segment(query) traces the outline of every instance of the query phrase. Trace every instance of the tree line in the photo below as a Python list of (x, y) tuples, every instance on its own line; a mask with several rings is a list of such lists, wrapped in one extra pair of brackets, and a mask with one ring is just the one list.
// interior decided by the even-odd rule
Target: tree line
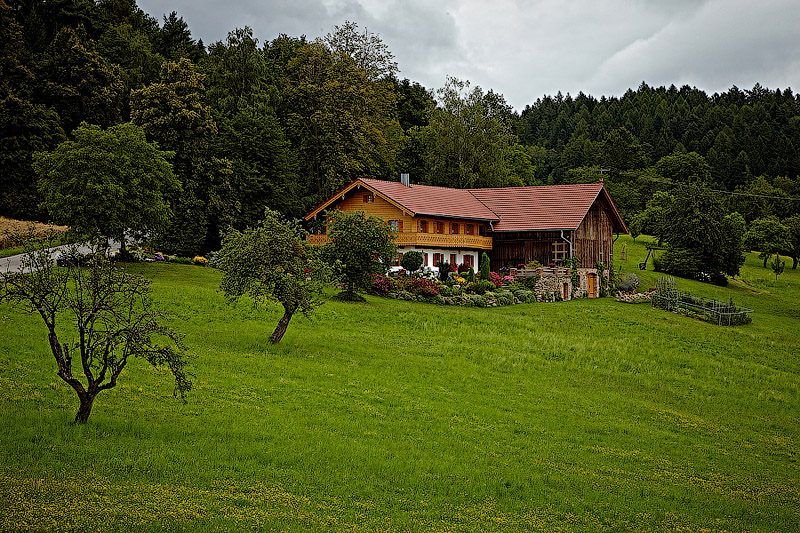
[[(725, 215), (740, 213), (748, 231), (753, 221), (771, 219), (786, 228), (780, 251), (790, 253), (792, 218), (800, 213), (800, 180), (800, 99), (790, 90), (755, 88), (710, 95), (696, 88), (639, 86), (620, 97), (544, 96), (517, 114), (500, 94), (451, 77), (437, 90), (400, 77), (393, 54), (378, 36), (347, 21), (315, 41), (283, 34), (260, 44), (249, 27), (232, 29), (225, 40), (207, 44), (193, 38), (189, 25), (174, 11), (159, 21), (128, 0), (0, 0), (0, 215), (72, 223), (63, 207), (93, 193), (94, 187), (64, 189), (58, 178), (103, 159), (90, 146), (123, 143), (100, 133), (110, 130), (129, 139), (139, 138), (139, 128), (150, 147), (141, 149), (169, 161), (173, 175), (150, 187), (162, 194), (164, 205), (151, 205), (146, 195), (134, 194), (131, 178), (122, 189), (137, 201), (127, 204), (93, 171), (82, 176), (102, 189), (107, 212), (160, 212), (155, 222), (136, 221), (163, 250), (188, 255), (219, 249), (225, 229), (255, 227), (269, 208), (292, 219), (306, 213), (356, 177), (396, 179), (400, 172), (410, 172), (413, 182), (454, 187), (479, 187), (570, 183), (603, 179), (633, 231), (664, 235), (659, 225), (666, 204), (682, 187), (695, 186), (737, 194), (717, 196)], [(81, 138), (89, 148), (77, 151)]]

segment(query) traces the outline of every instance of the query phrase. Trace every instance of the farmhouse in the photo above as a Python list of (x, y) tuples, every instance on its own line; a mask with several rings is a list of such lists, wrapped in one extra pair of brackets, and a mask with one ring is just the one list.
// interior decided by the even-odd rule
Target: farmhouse
[[(385, 219), (397, 232), (398, 257), (394, 259), (396, 266), (405, 251), (416, 250), (423, 254), (424, 266), (436, 269), (443, 262), (477, 268), (480, 254), (485, 251), (490, 257), (493, 269), (536, 261), (544, 265), (567, 265), (572, 257), (579, 261), (580, 287), (563, 287), (565, 299), (580, 291), (591, 297), (599, 294), (597, 265), (602, 264), (607, 270), (612, 264), (614, 235), (629, 232), (603, 183), (474, 189), (457, 189), (371, 179), (357, 179), (308, 214), (306, 220), (313, 219), (327, 210), (360, 211)], [(323, 244), (328, 241), (325, 234), (309, 235), (311, 244)], [(543, 273), (559, 278), (558, 268)]]

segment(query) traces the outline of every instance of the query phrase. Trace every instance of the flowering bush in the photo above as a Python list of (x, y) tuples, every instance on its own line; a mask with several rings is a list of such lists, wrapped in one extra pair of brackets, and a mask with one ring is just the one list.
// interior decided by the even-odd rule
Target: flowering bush
[(499, 287), (503, 284), (502, 283), (500, 276), (495, 272), (490, 272), (489, 279), (489, 280), (495, 287)]
[(379, 274), (375, 274), (375, 279), (372, 288), (375, 293), (382, 294), (387, 294), (393, 289), (394, 281), (393, 279)]
[(159, 252), (156, 252), (153, 257), (154, 260), (157, 261), (165, 261), (165, 258), (163, 254)]
[(195, 256), (193, 259), (194, 264), (200, 266), (206, 266), (208, 263), (208, 259), (202, 256)]
[(424, 278), (416, 278), (412, 280), (411, 287), (411, 292), (418, 295), (427, 296), (431, 296), (440, 294), (440, 290), (434, 281)]
[(463, 277), (459, 277), (461, 276), (454, 278), (454, 280), (457, 284), (462, 285), (466, 283), (468, 281)]
[(616, 286), (617, 290), (624, 292), (629, 293), (635, 292), (637, 288), (640, 284), (640, 281), (637, 275), (632, 273), (630, 273), (625, 275), (625, 276)]
[(506, 275), (501, 278), (501, 282), (508, 285), (512, 284), (516, 281), (514, 277), (509, 275)]

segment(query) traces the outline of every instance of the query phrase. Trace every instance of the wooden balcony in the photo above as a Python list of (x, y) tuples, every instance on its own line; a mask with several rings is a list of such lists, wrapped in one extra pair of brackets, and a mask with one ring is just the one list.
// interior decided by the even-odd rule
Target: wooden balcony
[(408, 233), (399, 233), (395, 241), (398, 246), (434, 247), (441, 248), (458, 248), (481, 249), (489, 250), (492, 249), (492, 238), (480, 236), (460, 234), (446, 234), (424, 233), (410, 232)]
[[(479, 249), (488, 250), (492, 249), (492, 238), (480, 236), (460, 234), (442, 234), (428, 233), (406, 232), (397, 234), (395, 241), (398, 247), (426, 247), (468, 249)], [(324, 235), (309, 235), (306, 240), (311, 244), (316, 246), (325, 244), (329, 241), (328, 236)]]

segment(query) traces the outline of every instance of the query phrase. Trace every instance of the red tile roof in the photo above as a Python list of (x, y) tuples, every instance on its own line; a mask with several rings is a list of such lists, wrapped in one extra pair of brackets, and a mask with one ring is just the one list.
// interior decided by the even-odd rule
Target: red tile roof
[(473, 195), (499, 216), (500, 221), (494, 224), (494, 231), (524, 231), (573, 230), (578, 228), (591, 207), (600, 196), (604, 196), (613, 213), (610, 213), (615, 230), (627, 232), (626, 227), (607, 192), (601, 183), (583, 184), (471, 189)]
[(417, 215), (422, 215), (493, 221), (499, 220), (497, 214), (487, 207), (472, 194), (470, 190), (414, 184), (406, 186), (398, 182), (394, 182), (371, 179), (361, 179), (360, 181), (376, 191), (391, 199)]
[(307, 215), (306, 219), (312, 218), (334, 203), (354, 187), (362, 185), (415, 215), (421, 215), (491, 221), (494, 231), (535, 231), (574, 230), (578, 228), (594, 203), (600, 198), (607, 205), (615, 232), (627, 233), (627, 227), (604, 186), (600, 183), (565, 185), (471, 189), (458, 189), (414, 184), (407, 186), (400, 183), (371, 179), (358, 179), (339, 192)]

